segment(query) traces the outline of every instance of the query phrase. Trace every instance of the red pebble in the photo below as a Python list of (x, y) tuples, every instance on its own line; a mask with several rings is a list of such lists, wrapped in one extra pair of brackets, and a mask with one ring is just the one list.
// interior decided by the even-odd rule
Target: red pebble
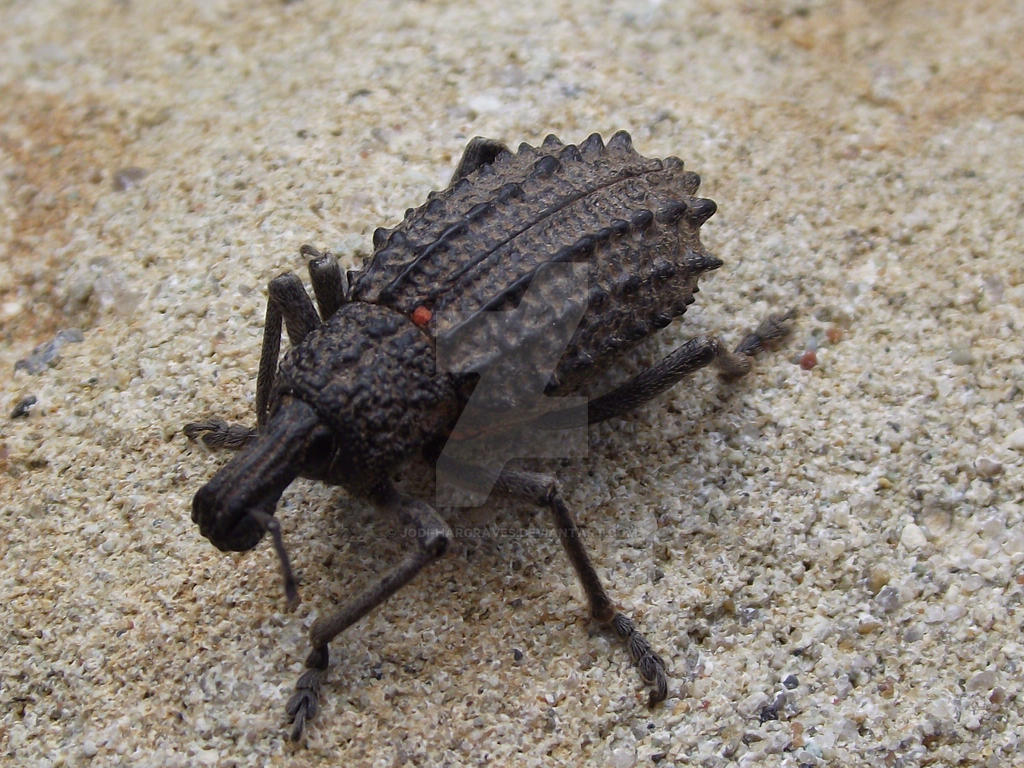
[(800, 367), (805, 370), (810, 370), (817, 365), (817, 358), (815, 350), (806, 350), (800, 358)]

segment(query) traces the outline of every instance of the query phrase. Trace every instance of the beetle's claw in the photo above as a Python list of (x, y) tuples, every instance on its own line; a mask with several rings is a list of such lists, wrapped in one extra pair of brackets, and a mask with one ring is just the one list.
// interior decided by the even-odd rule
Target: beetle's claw
[(644, 655), (637, 663), (641, 676), (648, 685), (652, 686), (649, 696), (648, 705), (652, 707), (667, 698), (668, 688), (667, 674), (663, 660), (653, 650)]
[(296, 742), (300, 739), (303, 732), (307, 716), (306, 702), (302, 702), (292, 717), (293, 724), (289, 734), (290, 741)]
[(317, 714), (319, 707), (319, 693), (323, 675), (323, 671), (318, 669), (307, 669), (296, 684), (296, 690), (289, 700), (286, 705), (286, 711), (293, 725), (290, 734), (290, 739), (295, 742), (300, 738), (306, 722), (313, 719)]

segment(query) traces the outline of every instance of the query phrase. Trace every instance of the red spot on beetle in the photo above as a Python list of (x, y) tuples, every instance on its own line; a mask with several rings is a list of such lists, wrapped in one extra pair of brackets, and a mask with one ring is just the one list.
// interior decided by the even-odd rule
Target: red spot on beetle
[(425, 306), (420, 305), (414, 310), (411, 317), (412, 321), (419, 327), (423, 328), (429, 323), (432, 317), (432, 312)]
[(800, 358), (800, 367), (805, 370), (810, 370), (816, 366), (818, 361), (817, 360), (816, 352), (813, 350), (806, 350)]

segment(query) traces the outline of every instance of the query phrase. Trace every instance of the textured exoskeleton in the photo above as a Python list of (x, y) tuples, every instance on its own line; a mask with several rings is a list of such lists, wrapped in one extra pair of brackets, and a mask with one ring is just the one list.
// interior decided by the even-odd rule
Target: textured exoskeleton
[[(273, 509), (286, 486), (299, 475), (342, 486), (392, 512), (416, 531), (416, 548), (373, 585), (335, 613), (317, 621), (310, 631), (313, 649), (288, 707), (295, 739), (316, 711), (331, 639), (383, 601), (445, 550), (453, 533), (431, 504), (399, 494), (388, 477), (399, 464), (418, 455), (436, 463), (484, 372), (498, 370), (502, 381), (516, 381), (517, 372), (535, 368), (553, 327), (569, 329), (555, 366), (541, 370), (544, 395), (554, 398), (575, 392), (620, 351), (667, 325), (693, 302), (700, 275), (721, 265), (700, 243), (699, 228), (716, 210), (715, 202), (695, 196), (701, 180), (677, 158), (651, 159), (637, 154), (627, 133), (619, 131), (606, 143), (595, 133), (576, 147), (549, 136), (539, 148), (524, 144), (514, 154), (496, 141), (478, 138), (469, 143), (448, 188), (431, 194), (396, 227), (373, 232), (374, 254), (364, 270), (343, 275), (333, 256), (304, 245), (319, 314), (296, 276), (287, 273), (271, 281), (256, 400), (257, 428), (251, 429), (214, 420), (187, 425), (185, 433), (212, 446), (238, 448), (241, 452), (195, 494), (192, 515), (203, 535), (221, 550), (247, 550), (270, 531), (282, 563), (289, 600), (297, 593)], [(470, 487), (484, 475), (483, 486), (548, 507), (562, 542), (586, 592), (593, 617), (623, 638), (656, 703), (668, 695), (665, 663), (608, 596), (582, 544), (575, 522), (552, 477), (508, 468), (488, 473), (469, 464), (456, 473)], [(771, 317), (730, 352), (714, 337), (701, 336), (683, 344), (656, 365), (578, 408), (556, 413), (541, 426), (553, 429), (574, 413), (586, 424), (617, 416), (647, 401), (698, 368), (715, 362), (725, 378), (741, 377), (764, 342), (785, 334), (784, 317)], [(541, 271), (559, 263), (585, 267), (585, 285), (567, 285), (566, 271), (539, 287), (542, 311), (518, 314), (515, 324), (502, 321), (540, 281)], [(517, 394), (509, 384), (494, 397), (515, 409)], [(454, 339), (451, 364), (438, 366), (439, 348)], [(282, 320), (292, 346), (278, 367)]]

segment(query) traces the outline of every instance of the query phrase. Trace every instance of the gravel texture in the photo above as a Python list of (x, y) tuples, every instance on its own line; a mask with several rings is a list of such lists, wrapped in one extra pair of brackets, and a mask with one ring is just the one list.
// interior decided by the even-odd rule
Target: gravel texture
[[(1024, 561), (1024, 203), (1024, 72), (1021, 3), (803, 2), (343, 3), (3, 3), (0, 55), (0, 371), (0, 761), (13, 765), (457, 765), (576, 766), (1021, 765)], [(705, 282), (697, 304), (646, 350), (651, 359), (699, 331), (734, 339), (772, 309), (799, 308), (795, 336), (731, 389), (705, 372), (628, 418), (594, 429), (587, 458), (553, 464), (615, 598), (631, 611), (673, 670), (668, 701), (652, 711), (619, 643), (590, 626), (578, 587), (543, 514), (512, 503), (452, 516), (462, 535), (445, 558), (336, 642), (323, 710), (300, 746), (287, 743), (283, 707), (306, 654), (305, 632), (315, 617), (392, 562), (409, 544), (366, 504), (302, 480), (288, 489), (279, 511), (305, 601), (288, 615), (271, 547), (233, 556), (215, 551), (189, 520), (191, 496), (226, 458), (187, 444), (180, 426), (206, 414), (250, 422), (267, 279), (300, 265), (300, 243), (333, 247), (348, 268), (368, 253), (370, 233), (445, 183), (468, 137), (538, 142), (550, 131), (570, 141), (627, 127), (645, 155), (680, 154), (720, 206), (703, 239), (726, 264)]]

